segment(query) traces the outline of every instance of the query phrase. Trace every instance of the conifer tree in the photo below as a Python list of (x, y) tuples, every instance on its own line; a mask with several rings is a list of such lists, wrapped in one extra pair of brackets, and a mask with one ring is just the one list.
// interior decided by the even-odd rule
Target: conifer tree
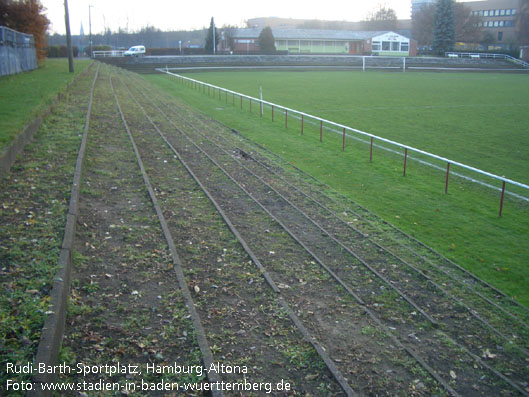
[(268, 26), (264, 28), (263, 28), (260, 34), (258, 39), (259, 45), (261, 52), (268, 53), (274, 52), (276, 50), (275, 47), (275, 39), (273, 35), (272, 29)]
[(454, 0), (438, 0), (436, 4), (433, 51), (439, 55), (443, 55), (445, 52), (453, 50), (455, 42), (455, 33), (454, 10)]
[(207, 34), (205, 42), (205, 49), (206, 53), (214, 54), (215, 53), (214, 49), (213, 36), (213, 31), (215, 31), (215, 47), (219, 44), (220, 36), (218, 29), (215, 28), (214, 19), (212, 16), (210, 23), (210, 26), (207, 32)]

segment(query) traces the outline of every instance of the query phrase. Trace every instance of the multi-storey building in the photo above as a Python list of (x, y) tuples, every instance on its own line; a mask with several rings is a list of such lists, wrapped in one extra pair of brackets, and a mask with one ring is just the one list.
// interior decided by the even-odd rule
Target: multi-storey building
[(486, 35), (487, 31), (494, 40), (494, 44), (501, 47), (506, 46), (516, 41), (517, 27), (517, 16), (520, 6), (520, 0), (487, 0), (483, 1), (470, 1), (463, 3), (472, 10), (472, 14), (481, 17), (480, 25)]
[(437, 0), (412, 0), (411, 3), (411, 14), (412, 20), (416, 14), (421, 8), (430, 4), (435, 4)]

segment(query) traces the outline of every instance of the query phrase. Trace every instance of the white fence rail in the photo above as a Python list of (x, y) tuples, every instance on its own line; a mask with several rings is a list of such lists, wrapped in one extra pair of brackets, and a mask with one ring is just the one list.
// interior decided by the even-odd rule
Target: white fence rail
[(489, 59), (504, 59), (519, 65), (525, 68), (529, 68), (529, 63), (523, 61), (509, 55), (503, 54), (478, 53), (473, 53), (451, 52), (446, 52), (444, 56), (451, 58), (461, 58), (482, 59), (480, 58)]
[(114, 57), (123, 57), (124, 55), (125, 50), (111, 50), (109, 51), (94, 51), (92, 52), (93, 58), (97, 58)]
[[(506, 183), (529, 191), (529, 186), (519, 182), (487, 172), (477, 168), (443, 157), (366, 132), (306, 113), (244, 94), (170, 72), (168, 68), (155, 69), (174, 77), (183, 82), (186, 81), (199, 87), (211, 89), (228, 94), (239, 97), (242, 105), (242, 99), (250, 100), (250, 110), (252, 101), (259, 105), (262, 117), (263, 106), (267, 106), (272, 109), (272, 116), (275, 109), (285, 112), (285, 125), (287, 125), (289, 112), (291, 116), (296, 115), (301, 119), (301, 128), (303, 132), (303, 122), (311, 120), (318, 122), (320, 126), (320, 140), (322, 129), (324, 124), (333, 128), (337, 128), (341, 131), (343, 136), (342, 145), (342, 151), (345, 147), (345, 141), (346, 137), (358, 139), (358, 136), (368, 137), (371, 147), (370, 157), (371, 159), (374, 142), (378, 141), (400, 149), (404, 149), (404, 176), (406, 173), (406, 162), (408, 158), (408, 152), (415, 153), (447, 164), (446, 171), (446, 178), (445, 191), (447, 193), (450, 170), (450, 166), (456, 166), (468, 171), (502, 182), (501, 190), (489, 184), (481, 182), (473, 178), (459, 174), (453, 173), (452, 174), (480, 184), (484, 186), (490, 187), (501, 191), (499, 216), (502, 215), (504, 197), (506, 190)], [(512, 195), (525, 201), (529, 201), (529, 197), (512, 193)], [(351, 132), (353, 135), (346, 134)], [(441, 167), (434, 166), (436, 169)], [(419, 161), (424, 164), (424, 161)]]

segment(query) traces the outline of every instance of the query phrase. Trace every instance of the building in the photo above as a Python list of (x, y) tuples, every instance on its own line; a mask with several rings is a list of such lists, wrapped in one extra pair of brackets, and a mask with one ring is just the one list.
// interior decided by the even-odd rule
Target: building
[[(416, 42), (395, 32), (381, 31), (322, 30), (312, 29), (272, 29), (275, 40), (275, 47), (277, 51), (283, 51), (293, 54), (348, 54), (394, 56), (416, 56)], [(233, 38), (233, 51), (237, 53), (254, 53), (259, 52), (258, 37), (262, 29), (249, 28), (245, 29), (236, 29), (232, 32)]]
[(430, 4), (435, 4), (437, 0), (412, 0), (411, 3), (411, 18), (413, 19), (416, 14), (421, 8)]
[(480, 27), (481, 26), (484, 34), (488, 34), (494, 41), (492, 46), (499, 47), (506, 47), (515, 42), (516, 42), (517, 30), (516, 26), (517, 16), (520, 6), (520, 0), (487, 0), (483, 1), (472, 1), (463, 3), (472, 10), (472, 14), (481, 17)]

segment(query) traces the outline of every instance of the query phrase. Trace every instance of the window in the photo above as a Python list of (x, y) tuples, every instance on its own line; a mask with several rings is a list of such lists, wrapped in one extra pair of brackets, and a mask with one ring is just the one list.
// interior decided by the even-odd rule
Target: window
[(506, 12), (505, 16), (506, 15), (508, 16), (511, 15), (511, 9), (507, 9)]
[(500, 15), (500, 10), (495, 10), (495, 14), (493, 15), (498, 16)]
[(489, 16), (489, 12), (490, 11), (486, 10), (484, 11), (483, 12), (483, 16), (488, 17)]
[(498, 36), (496, 37), (498, 37), (498, 41), (502, 41), (503, 37), (503, 32), (498, 32)]
[(500, 9), (500, 16), (504, 16), (506, 11), (507, 10), (502, 9), (501, 11)]
[(382, 44), (382, 51), (390, 51), (390, 42), (386, 41), (383, 41)]
[(499, 27), (503, 27), (504, 26), (504, 22), (506, 21), (499, 21)]
[(378, 41), (373, 41), (372, 46), (372, 50), (375, 51), (380, 51), (381, 49), (381, 43)]
[(300, 45), (303, 47), (309, 47), (310, 45), (310, 41), (305, 40), (301, 40), (303, 41), (300, 41)]
[(499, 21), (494, 21), (494, 27), (499, 27)]
[(409, 43), (407, 42), (401, 42), (403, 43), (399, 43), (401, 44), (401, 49), (399, 49), (403, 52), (408, 52), (409, 50)]
[(515, 9), (511, 9), (511, 15), (516, 15), (517, 10)]
[(397, 42), (392, 42), (391, 45), (391, 50), (394, 51), (399, 51), (399, 44), (401, 43)]

